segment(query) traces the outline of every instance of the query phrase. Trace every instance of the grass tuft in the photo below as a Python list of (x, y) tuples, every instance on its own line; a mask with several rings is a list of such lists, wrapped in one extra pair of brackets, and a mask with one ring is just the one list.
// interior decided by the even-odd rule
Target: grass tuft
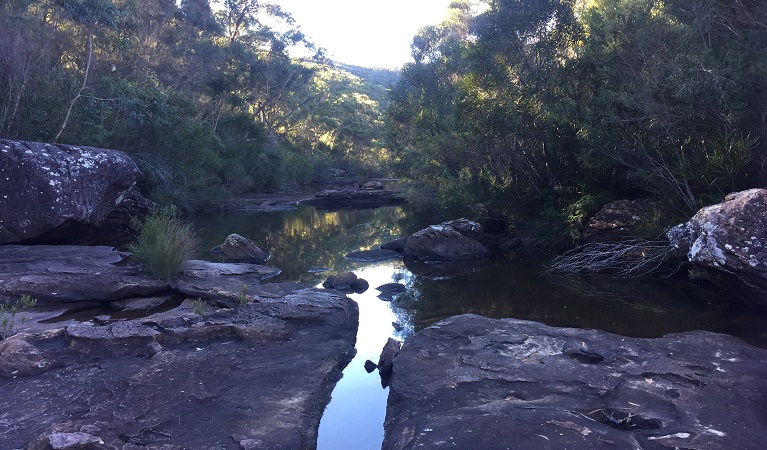
[(191, 227), (180, 222), (174, 208), (162, 208), (154, 211), (142, 221), (134, 220), (133, 225), (138, 232), (136, 241), (128, 246), (129, 251), (144, 269), (160, 279), (169, 280), (177, 274), (186, 260), (193, 258), (196, 252), (197, 242), (195, 235)]

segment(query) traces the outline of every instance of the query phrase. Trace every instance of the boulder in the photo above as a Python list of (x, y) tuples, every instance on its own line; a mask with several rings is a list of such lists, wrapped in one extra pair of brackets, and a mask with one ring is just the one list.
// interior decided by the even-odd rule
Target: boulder
[(767, 189), (752, 189), (745, 191), (729, 194), (722, 203), (703, 208), (696, 213), (689, 222), (678, 225), (670, 230), (667, 235), (673, 247), (679, 252), (685, 255), (690, 262), (696, 265), (729, 273), (741, 280), (746, 286), (763, 291), (767, 291)]
[(767, 396), (767, 350), (750, 346), (733, 337), (705, 332), (686, 332), (655, 339), (630, 338), (599, 331), (549, 327), (540, 323), (511, 319), (492, 319), (467, 314), (443, 320), (408, 339), (394, 361), (382, 449), (456, 448), (460, 449), (607, 448), (625, 449), (644, 448), (723, 448), (760, 449), (767, 440), (764, 400)]
[(247, 263), (264, 264), (270, 259), (271, 254), (258, 247), (254, 242), (238, 234), (229, 234), (223, 243), (211, 249), (211, 253), (221, 256), (225, 262), (232, 262)]
[(280, 296), (268, 297), (238, 308), (214, 310), (201, 316), (180, 308), (135, 320), (98, 325), (88, 322), (37, 334), (20, 334), (0, 342), (0, 408), (2, 449), (100, 448), (120, 450), (157, 449), (270, 448), (315, 449), (320, 418), (330, 398), (331, 391), (354, 353), (358, 315), (357, 303), (333, 291), (290, 287)]
[(121, 201), (134, 183), (139, 173), (137, 166), (126, 154), (119, 151), (98, 148), (0, 139), (0, 194), (0, 240), (0, 244), (15, 243), (38, 238), (48, 233), (57, 234), (57, 228), (79, 225), (98, 227), (103, 222)]
[(329, 276), (323, 284), (323, 287), (336, 290), (340, 292), (349, 293), (363, 293), (369, 288), (369, 284), (366, 280), (358, 278), (357, 275), (351, 272), (347, 272)]
[(404, 247), (404, 253), (406, 257), (425, 261), (452, 261), (475, 260), (490, 257), (490, 252), (480, 241), (482, 234), (482, 229), (479, 224), (464, 219), (460, 219), (428, 227), (413, 234), (408, 238)]

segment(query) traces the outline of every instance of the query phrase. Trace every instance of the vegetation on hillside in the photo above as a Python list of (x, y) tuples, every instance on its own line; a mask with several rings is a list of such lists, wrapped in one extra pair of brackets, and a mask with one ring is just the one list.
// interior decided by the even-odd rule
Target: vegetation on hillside
[(416, 186), (414, 192), (433, 194), (421, 200), (468, 213), (500, 212), (518, 219), (554, 223), (561, 237), (571, 233), (602, 199), (653, 196), (666, 200), (684, 216), (732, 191), (765, 184), (767, 148), (767, 3), (758, 1), (652, 0), (492, 0), (480, 15), (473, 14), (472, 1), (453, 1), (450, 18), (440, 25), (423, 28), (412, 43), (413, 62), (405, 66), (393, 92), (388, 117), (392, 147), (401, 169)]
[[(254, 0), (220, 1), (221, 9), (214, 13), (206, 0), (13, 0), (0, 5), (0, 136), (8, 138), (98, 146), (126, 151), (137, 161), (144, 175), (141, 188), (160, 203), (173, 203), (187, 210), (218, 207), (242, 193), (297, 187), (328, 178), (332, 167), (370, 176), (387, 174), (382, 112), (386, 106), (386, 89), (332, 66), (302, 34), (291, 17), (275, 6)], [(314, 57), (304, 61), (289, 58), (286, 48), (298, 45), (314, 52)]]
[[(755, 0), (455, 0), (446, 22), (423, 28), (412, 42), (413, 60), (398, 73), (330, 63), (303, 35), (291, 17), (275, 6), (255, 0), (223, 0), (215, 14), (208, 0), (11, 0), (0, 5), (0, 136), (108, 147), (126, 151), (142, 166), (142, 188), (156, 200), (192, 210), (221, 205), (238, 195), (327, 181), (335, 168), (363, 176), (389, 175), (391, 169), (408, 179), (414, 201), (473, 216), (500, 214), (521, 221), (544, 222), (556, 238), (573, 239), (588, 216), (609, 199), (654, 196), (665, 200), (682, 216), (733, 191), (767, 182), (767, 3)], [(285, 49), (298, 45), (316, 53), (312, 59), (292, 60)]]

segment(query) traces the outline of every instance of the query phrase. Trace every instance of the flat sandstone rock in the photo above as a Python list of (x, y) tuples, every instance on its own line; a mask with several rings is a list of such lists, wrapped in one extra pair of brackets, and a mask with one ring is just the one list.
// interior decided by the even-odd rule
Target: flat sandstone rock
[(469, 314), (444, 320), (409, 338), (394, 362), (387, 413), (383, 449), (449, 448), (458, 449), (585, 449), (589, 448), (638, 449), (686, 448), (693, 449), (762, 449), (767, 441), (767, 350), (747, 345), (736, 338), (705, 332), (688, 332), (655, 339), (626, 338), (600, 331), (550, 327), (539, 323), (510, 319), (489, 319)]
[(0, 447), (7, 449), (89, 448), (126, 450), (235, 449), (242, 448), (315, 449), (320, 418), (337, 380), (353, 355), (358, 321), (357, 304), (336, 292), (313, 289), (297, 289), (278, 297), (264, 298), (236, 308), (222, 309), (198, 315), (182, 308), (141, 319), (100, 325), (84, 323), (36, 334), (20, 334), (0, 342)]

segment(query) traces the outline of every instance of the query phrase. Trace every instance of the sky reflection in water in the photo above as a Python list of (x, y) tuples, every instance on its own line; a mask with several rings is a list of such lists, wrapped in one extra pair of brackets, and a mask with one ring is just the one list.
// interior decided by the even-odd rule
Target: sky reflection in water
[[(552, 256), (533, 249), (524, 249), (516, 255), (494, 259), (472, 272), (449, 279), (436, 280), (413, 274), (399, 261), (366, 264), (346, 260), (343, 256), (354, 251), (375, 248), (382, 243), (413, 232), (428, 224), (417, 224), (405, 208), (392, 207), (369, 210), (328, 212), (301, 205), (297, 211), (273, 213), (231, 213), (197, 219), (196, 225), (206, 250), (220, 243), (229, 233), (238, 233), (253, 240), (274, 255), (268, 264), (283, 269), (282, 275), (267, 282), (300, 281), (320, 285), (329, 274), (351, 270), (371, 284), (366, 293), (349, 295), (360, 306), (360, 323), (357, 340), (357, 355), (346, 369), (321, 422), (318, 449), (325, 450), (380, 448), (388, 390), (382, 389), (377, 372), (369, 374), (362, 368), (365, 360), (377, 361), (383, 346), (391, 335), (400, 339), (443, 318), (465, 313), (540, 321), (549, 325), (599, 329), (632, 337), (656, 337), (671, 333), (692, 330), (714, 331), (739, 336), (751, 344), (767, 347), (767, 318), (764, 313), (740, 305), (734, 300), (738, 293), (714, 290), (681, 280), (617, 280), (604, 276), (566, 278), (545, 276), (540, 271), (541, 264)], [(389, 303), (378, 299), (375, 287), (394, 281), (404, 284), (408, 290)], [(395, 320), (406, 327), (402, 332), (396, 333), (392, 325)], [(319, 267), (330, 268), (328, 272), (313, 274), (310, 270)], [(213, 261), (214, 255), (202, 255)]]

